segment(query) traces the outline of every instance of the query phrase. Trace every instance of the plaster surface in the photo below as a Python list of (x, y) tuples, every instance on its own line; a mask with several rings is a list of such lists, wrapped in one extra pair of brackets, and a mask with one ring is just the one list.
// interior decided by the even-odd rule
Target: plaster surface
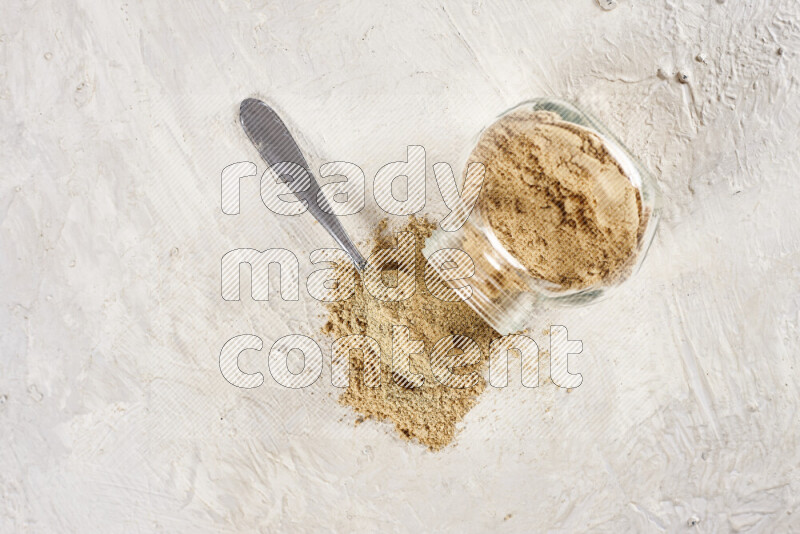
[[(800, 7), (792, 0), (618, 2), (607, 11), (594, 1), (438, 2), (108, 2), (39, 0), (3, 3), (0, 9), (0, 352), (0, 532), (495, 531), (787, 532), (800, 530), (798, 339), (800, 332), (799, 138)], [(308, 251), (333, 244), (311, 217), (281, 218), (263, 208), (256, 179), (242, 181), (241, 214), (229, 217), (220, 210), (220, 171), (234, 161), (262, 162), (237, 125), (238, 102), (249, 95), (266, 99), (283, 114), (316, 169), (325, 161), (350, 160), (365, 170), (368, 187), (380, 166), (403, 158), (410, 143), (426, 147), (430, 214), (444, 213), (429, 166), (442, 160), (459, 169), (476, 134), (491, 118), (528, 97), (551, 96), (574, 100), (598, 115), (655, 174), (664, 194), (662, 222), (642, 270), (611, 298), (584, 308), (544, 308), (530, 318), (535, 340), (547, 347), (542, 329), (561, 323), (585, 348), (571, 363), (585, 381), (569, 393), (551, 386), (490, 390), (468, 415), (454, 445), (436, 454), (399, 439), (385, 423), (353, 424), (354, 414), (336, 403), (327, 368), (318, 385), (290, 392), (271, 381), (252, 391), (234, 388), (219, 373), (218, 352), (228, 338), (247, 332), (262, 337), (266, 347), (284, 334), (302, 333), (320, 341), (321, 306), (302, 291), (298, 302), (224, 302), (220, 296), (220, 257), (231, 248), (288, 248), (300, 258), (301, 281), (312, 271)], [(369, 190), (365, 212), (345, 219), (345, 227), (362, 243), (379, 216)], [(242, 355), (242, 369), (266, 371), (266, 351)]]

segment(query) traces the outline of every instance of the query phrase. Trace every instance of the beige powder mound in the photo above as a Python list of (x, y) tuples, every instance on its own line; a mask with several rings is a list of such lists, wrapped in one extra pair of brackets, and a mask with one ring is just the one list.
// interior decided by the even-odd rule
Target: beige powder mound
[[(439, 384), (432, 374), (429, 358), (432, 347), (440, 338), (455, 334), (468, 336), (478, 344), (483, 355), (479, 363), (461, 368), (454, 372), (465, 374), (475, 370), (482, 374), (488, 362), (489, 343), (500, 335), (489, 326), (464, 302), (444, 302), (432, 296), (427, 289), (424, 279), (426, 261), (421, 252), (426, 238), (430, 236), (436, 224), (420, 218), (411, 217), (405, 227), (398, 231), (411, 231), (417, 239), (416, 262), (416, 291), (410, 299), (399, 302), (382, 302), (372, 297), (357, 278), (355, 295), (346, 301), (327, 304), (328, 318), (322, 332), (335, 338), (355, 334), (368, 335), (379, 343), (381, 350), (381, 385), (377, 388), (369, 388), (364, 383), (365, 360), (361, 351), (350, 351), (351, 372), (349, 386), (338, 399), (342, 404), (350, 406), (364, 417), (390, 421), (403, 438), (417, 440), (434, 451), (450, 443), (454, 438), (457, 424), (474, 405), (486, 386), (482, 376), (475, 386), (462, 389), (447, 387)], [(417, 388), (403, 387), (396, 382), (408, 384), (400, 377), (392, 375), (392, 324), (409, 326), (411, 339), (424, 341), (425, 353), (411, 356), (411, 372), (424, 374), (424, 384)], [(388, 248), (396, 245), (395, 239), (386, 232), (386, 221), (382, 221), (375, 239), (375, 248)]]
[(484, 163), (486, 170), (485, 186), (477, 206), (504, 246), (534, 277), (551, 282), (563, 289), (580, 289), (617, 279), (635, 258), (640, 228), (644, 227), (639, 193), (607, 150), (599, 137), (588, 130), (564, 121), (553, 112), (519, 110), (502, 118), (483, 133), (469, 160)]

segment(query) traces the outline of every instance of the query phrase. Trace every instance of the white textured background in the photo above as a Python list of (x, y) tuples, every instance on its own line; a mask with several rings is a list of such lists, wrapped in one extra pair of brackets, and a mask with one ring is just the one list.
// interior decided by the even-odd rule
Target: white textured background
[[(4, 1), (0, 10), (0, 303), (0, 531), (15, 532), (427, 530), (432, 531), (800, 531), (800, 427), (797, 354), (800, 331), (800, 185), (800, 87), (800, 7), (795, 0), (620, 0), (615, 11), (602, 11), (594, 1), (404, 2), (115, 2)], [(593, 109), (654, 172), (664, 192), (664, 219), (643, 270), (612, 298), (585, 309), (544, 310), (530, 321), (536, 330), (563, 323), (585, 348), (573, 362), (585, 382), (570, 394), (552, 387), (490, 391), (466, 419), (456, 444), (437, 454), (400, 440), (383, 424), (352, 425), (353, 413), (337, 405), (327, 370), (319, 384), (302, 393), (280, 389), (270, 379), (258, 390), (238, 390), (222, 379), (216, 358), (225, 339), (254, 332), (269, 346), (277, 337), (297, 331), (319, 339), (320, 306), (305, 294), (298, 303), (223, 302), (219, 295), (219, 259), (233, 247), (286, 247), (299, 254), (303, 278), (310, 272), (307, 251), (332, 242), (307, 216), (291, 220), (270, 214), (258, 200), (256, 181), (244, 182), (242, 215), (225, 217), (219, 209), (219, 171), (236, 160), (260, 161), (235, 122), (238, 101), (253, 94), (269, 100), (287, 117), (314, 165), (337, 159), (359, 163), (370, 179), (382, 164), (402, 158), (409, 143), (426, 146), (429, 166), (443, 160), (456, 166), (477, 131), (494, 116), (525, 98), (550, 95), (572, 99)], [(368, 212), (344, 222), (362, 240), (376, 216)], [(265, 370), (265, 353), (243, 356), (243, 368)]]

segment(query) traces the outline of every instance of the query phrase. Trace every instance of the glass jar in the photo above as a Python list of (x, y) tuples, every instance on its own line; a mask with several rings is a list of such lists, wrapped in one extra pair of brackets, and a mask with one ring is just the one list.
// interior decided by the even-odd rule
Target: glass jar
[[(427, 241), (423, 253), (427, 257), (439, 249), (452, 248), (464, 250), (472, 259), (475, 265), (475, 274), (465, 281), (472, 287), (472, 296), (465, 301), (485, 320), (501, 334), (521, 331), (527, 326), (533, 311), (544, 303), (575, 305), (587, 304), (607, 295), (638, 270), (653, 239), (659, 218), (660, 192), (654, 179), (613, 134), (595, 118), (570, 103), (548, 98), (541, 98), (524, 102), (500, 115), (496, 121), (480, 132), (475, 139), (474, 147), (487, 130), (512, 113), (546, 111), (556, 114), (560, 120), (577, 128), (587, 130), (599, 138), (608, 155), (614, 159), (622, 173), (638, 191), (639, 203), (639, 225), (635, 248), (624, 268), (614, 277), (589, 286), (570, 290), (532, 275), (521, 262), (503, 244), (481, 208), (481, 197), (462, 228), (452, 233), (438, 228)], [(465, 161), (465, 168), (472, 151), (472, 147)]]

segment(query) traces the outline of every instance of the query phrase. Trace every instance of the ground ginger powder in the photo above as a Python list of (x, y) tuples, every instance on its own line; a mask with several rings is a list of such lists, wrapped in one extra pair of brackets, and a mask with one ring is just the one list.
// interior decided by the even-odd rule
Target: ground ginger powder
[[(566, 291), (615, 281), (630, 270), (647, 217), (642, 211), (641, 196), (596, 133), (564, 121), (553, 112), (520, 110), (506, 115), (483, 133), (468, 162), (482, 162), (486, 170), (484, 186), (476, 208), (505, 248), (535, 277)], [(402, 231), (412, 232), (416, 238), (416, 293), (404, 302), (382, 302), (370, 296), (357, 276), (354, 295), (346, 300), (327, 304), (328, 317), (322, 332), (334, 338), (357, 334), (370, 336), (380, 344), (380, 387), (370, 388), (364, 382), (367, 360), (361, 350), (350, 351), (351, 381), (338, 400), (366, 418), (390, 421), (403, 438), (415, 440), (435, 451), (453, 441), (457, 424), (475, 404), (487, 385), (483, 377), (487, 366), (491, 341), (501, 336), (466, 303), (441, 301), (430, 294), (425, 283), (426, 261), (421, 251), (436, 225), (424, 219), (411, 217)], [(441, 338), (451, 335), (468, 336), (478, 344), (483, 355), (478, 363), (460, 368), (461, 373), (476, 371), (482, 376), (474, 386), (460, 389), (443, 386), (433, 376), (429, 359), (432, 347)], [(479, 285), (481, 271), (492, 271), (481, 259), (482, 239), (474, 227), (465, 226), (463, 249), (475, 259), (477, 289), (489, 295), (524, 290), (526, 284), (513, 272), (491, 274), (492, 289)], [(424, 353), (411, 355), (411, 372), (424, 375), (424, 385), (410, 388), (405, 378), (392, 371), (392, 325), (409, 326), (411, 339), (424, 341)], [(374, 239), (375, 249), (395, 247), (395, 238), (387, 232), (385, 219), (379, 226)]]
[[(322, 332), (334, 338), (357, 334), (370, 336), (378, 342), (381, 350), (381, 383), (379, 388), (366, 387), (364, 380), (365, 358), (361, 351), (350, 351), (351, 371), (349, 385), (339, 398), (339, 403), (351, 407), (365, 418), (391, 421), (402, 437), (418, 441), (432, 450), (438, 450), (452, 441), (456, 432), (456, 425), (474, 405), (486, 386), (483, 375), (475, 386), (462, 389), (448, 387), (438, 383), (432, 373), (429, 358), (433, 346), (439, 339), (451, 335), (468, 336), (479, 345), (483, 357), (478, 363), (457, 369), (457, 373), (477, 372), (483, 374), (487, 365), (490, 341), (500, 336), (464, 302), (445, 302), (432, 296), (425, 285), (425, 259), (421, 252), (426, 238), (430, 236), (436, 224), (413, 216), (400, 231), (412, 232), (416, 239), (416, 290), (411, 298), (398, 302), (384, 302), (371, 297), (357, 276), (354, 296), (346, 300), (327, 304), (328, 317)], [(414, 388), (407, 387), (407, 382), (392, 371), (392, 325), (408, 326), (411, 338), (424, 341), (425, 353), (411, 355), (411, 371), (425, 376), (423, 386)], [(387, 232), (385, 219), (379, 226), (375, 239), (375, 249), (395, 247), (395, 239)]]
[(485, 130), (470, 157), (468, 162), (482, 162), (486, 170), (485, 181), (478, 207), (501, 243), (535, 278), (548, 281), (562, 289), (580, 289), (612, 281), (620, 276), (635, 258), (641, 230), (644, 226), (639, 193), (597, 134), (580, 126), (564, 121), (554, 112), (519, 110), (508, 114)]

